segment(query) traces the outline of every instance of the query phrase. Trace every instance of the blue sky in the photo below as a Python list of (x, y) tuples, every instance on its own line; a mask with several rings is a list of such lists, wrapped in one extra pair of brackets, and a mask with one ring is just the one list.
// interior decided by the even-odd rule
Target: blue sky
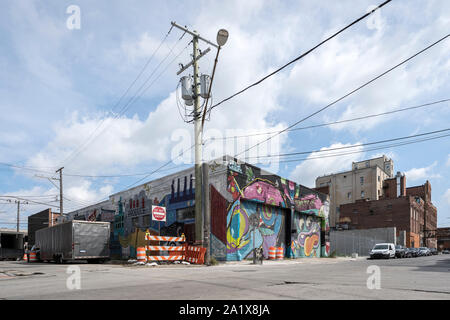
[[(193, 126), (183, 122), (178, 112), (176, 97), (178, 63), (187, 63), (192, 52), (187, 35), (181, 39), (182, 31), (173, 29), (137, 82), (123, 99), (116, 104), (170, 29), (171, 20), (187, 26), (214, 42), (218, 28), (226, 28), (230, 34), (229, 40), (221, 52), (213, 89), (213, 101), (218, 102), (307, 50), (382, 1), (170, 1), (26, 1), (3, 1), (0, 16), (0, 112), (0, 195), (21, 195), (58, 206), (55, 195), (59, 192), (49, 181), (35, 175), (56, 177), (54, 171), (62, 165), (67, 174), (96, 175), (119, 175), (152, 171), (170, 159), (174, 149), (180, 142), (176, 138), (186, 132), (192, 133)], [(354, 26), (292, 66), (247, 92), (215, 109), (205, 127), (205, 136), (222, 136), (279, 130), (319, 109), (449, 33), (450, 27), (450, 3), (446, 0), (394, 1), (373, 17)], [(388, 75), (300, 125), (311, 125), (363, 116), (450, 98), (450, 41), (448, 39)], [(432, 186), (432, 199), (438, 210), (438, 225), (450, 227), (450, 141), (449, 137), (414, 144), (371, 151), (355, 148), (362, 152), (343, 156), (278, 164), (275, 172), (312, 188), (316, 176), (351, 169), (351, 162), (386, 154), (395, 161), (395, 171), (406, 172), (408, 186), (421, 185), (428, 179)], [(344, 124), (284, 133), (276, 142), (281, 153), (347, 146), (449, 128), (450, 108), (447, 102), (423, 108)], [(71, 210), (103, 199), (135, 182), (143, 176), (100, 178), (64, 176), (65, 208)], [(16, 206), (0, 201), (0, 227), (12, 227), (15, 220)], [(162, 61), (161, 66), (147, 84), (153, 84), (120, 116), (114, 117)], [(67, 29), (67, 8), (76, 4), (81, 10), (81, 29)], [(200, 63), (201, 73), (211, 73), (215, 53), (213, 49)], [(44, 207), (29, 203), (21, 214), (23, 219)], [(223, 152), (245, 149), (245, 143), (227, 147)], [(151, 176), (149, 180), (170, 172), (166, 171)], [(191, 146), (189, 141), (183, 141), (183, 147)], [(38, 172), (16, 167), (31, 167)], [(317, 154), (305, 155), (313, 159)]]

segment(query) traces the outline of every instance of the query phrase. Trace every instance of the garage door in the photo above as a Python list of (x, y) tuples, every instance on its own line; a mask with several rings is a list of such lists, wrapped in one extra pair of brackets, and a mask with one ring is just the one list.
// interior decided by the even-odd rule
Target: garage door
[(295, 212), (293, 224), (292, 229), (291, 244), (291, 248), (295, 258), (314, 257), (320, 257), (321, 251), (321, 227), (320, 229), (321, 222), (320, 218), (312, 215), (308, 215), (296, 212)]

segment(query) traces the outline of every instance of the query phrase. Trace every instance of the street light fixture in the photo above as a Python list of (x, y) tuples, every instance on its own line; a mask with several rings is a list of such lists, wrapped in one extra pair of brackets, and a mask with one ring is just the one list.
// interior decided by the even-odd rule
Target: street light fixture
[(217, 34), (217, 43), (220, 47), (224, 45), (227, 42), (229, 34), (227, 30), (223, 29), (220, 29)]
[(203, 112), (201, 127), (202, 131), (203, 130), (205, 118), (206, 116), (208, 106), (208, 102), (210, 95), (213, 82), (217, 63), (218, 62), (218, 58), (220, 51), (221, 47), (227, 42), (229, 35), (228, 31), (224, 29), (220, 29), (217, 34), (216, 41), (219, 46), (217, 49), (217, 53), (215, 59), (213, 70), (209, 87), (209, 89)]

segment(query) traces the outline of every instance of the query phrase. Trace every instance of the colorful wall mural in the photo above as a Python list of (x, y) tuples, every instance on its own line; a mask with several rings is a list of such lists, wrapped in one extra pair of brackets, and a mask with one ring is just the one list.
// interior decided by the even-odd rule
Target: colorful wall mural
[[(232, 200), (228, 205), (225, 213), (211, 211), (220, 216), (226, 213), (226, 230), (212, 228), (213, 244), (211, 248), (212, 255), (225, 260), (240, 260), (252, 257), (253, 247), (262, 248), (264, 256), (267, 259), (270, 246), (283, 247), (286, 257), (316, 257), (327, 256), (329, 252), (329, 245), (328, 240), (329, 226), (328, 218), (329, 202), (327, 196), (278, 176), (262, 174), (259, 168), (246, 164), (236, 164), (228, 165), (227, 182), (227, 190), (231, 196)], [(212, 193), (212, 201), (226, 201), (220, 194)], [(297, 230), (294, 234), (289, 233), (291, 229)], [(292, 219), (292, 211), (296, 212)], [(226, 240), (222, 239), (225, 234)]]
[(265, 205), (265, 204), (243, 200), (236, 200), (231, 207), (227, 219), (227, 260), (241, 260), (247, 257), (252, 252), (253, 248), (263, 248), (264, 257), (268, 259), (268, 253), (271, 246), (279, 247), (284, 245), (284, 235), (285, 215), (282, 209), (278, 207)]
[(296, 212), (294, 216), (294, 220), (295, 232), (290, 236), (292, 237), (291, 246), (292, 253), (294, 258), (307, 257), (321, 257), (321, 220), (319, 217), (312, 215), (307, 215)]

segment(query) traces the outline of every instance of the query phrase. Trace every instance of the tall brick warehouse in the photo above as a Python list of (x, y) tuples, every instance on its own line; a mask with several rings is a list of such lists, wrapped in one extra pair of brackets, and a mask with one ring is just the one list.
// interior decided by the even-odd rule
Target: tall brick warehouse
[(383, 184), (383, 195), (377, 200), (360, 199), (353, 203), (340, 205), (340, 210), (339, 226), (351, 229), (363, 229), (389, 227), (397, 227), (397, 237), (401, 231), (406, 231), (406, 245), (409, 247), (416, 247), (425, 246), (431, 248), (437, 248), (436, 230), (437, 228), (437, 210), (431, 201), (431, 185), (428, 180), (424, 185), (406, 188), (406, 177), (398, 173), (396, 177), (390, 179), (386, 179)]

